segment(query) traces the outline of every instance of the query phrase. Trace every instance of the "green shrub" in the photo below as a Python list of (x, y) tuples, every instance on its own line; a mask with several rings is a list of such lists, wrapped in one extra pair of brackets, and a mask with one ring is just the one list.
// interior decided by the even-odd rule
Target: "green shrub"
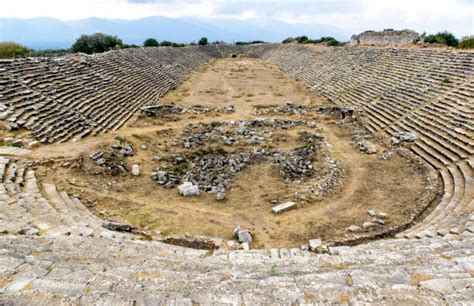
[(76, 53), (79, 52), (90, 54), (95, 53), (100, 53), (116, 49), (120, 49), (123, 44), (121, 39), (116, 36), (108, 35), (101, 33), (97, 33), (90, 35), (81, 35), (72, 46), (71, 50)]
[(207, 45), (208, 43), (208, 39), (206, 37), (202, 37), (198, 42), (199, 45)]
[(474, 37), (470, 37), (472, 38), (468, 38), (461, 40), (459, 44), (458, 43), (458, 48), (465, 49), (473, 49), (474, 47)]
[(120, 47), (120, 49), (136, 48), (137, 48), (141, 47), (135, 44), (122, 44)]
[(31, 51), (31, 50), (24, 46), (16, 43), (10, 42), (0, 42), (0, 58), (13, 58), (24, 57), (28, 56)]
[(299, 43), (303, 43), (303, 44), (308, 42), (308, 40), (309, 40), (307, 36), (304, 35), (302, 36), (295, 37), (295, 40)]
[(434, 34), (428, 35), (424, 37), (424, 42), (430, 44), (434, 43), (443, 44), (449, 46), (455, 47), (457, 46), (459, 42), (457, 38), (451, 33), (447, 31), (443, 31), (445, 32), (440, 32), (436, 34)]
[(54, 57), (66, 55), (70, 51), (67, 49), (46, 49), (44, 50), (35, 50), (31, 51), (30, 55), (34, 57)]
[(277, 268), (276, 265), (272, 265), (272, 266), (270, 270), (270, 275), (272, 276), (276, 276), (280, 273), (279, 272)]
[(162, 41), (161, 43), (160, 41), (160, 46), (172, 46), (173, 44), (173, 42), (167, 41)]
[(245, 42), (243, 42), (239, 41), (234, 44), (236, 45), (249, 45), (256, 44), (265, 43), (264, 41), (256, 40), (255, 41)]
[(287, 38), (281, 42), (284, 44), (290, 43), (295, 41), (295, 38), (291, 37)]
[(155, 47), (159, 46), (159, 42), (155, 39), (153, 38), (149, 38), (145, 40), (143, 44), (144, 47)]
[(447, 83), (451, 83), (450, 79), (447, 77), (445, 77), (442, 81), (442, 83), (449, 84)]

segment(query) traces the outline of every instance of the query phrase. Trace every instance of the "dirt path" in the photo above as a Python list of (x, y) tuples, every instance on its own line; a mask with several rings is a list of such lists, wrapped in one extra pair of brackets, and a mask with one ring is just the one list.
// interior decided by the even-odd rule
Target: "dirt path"
[[(35, 149), (29, 156), (33, 158), (74, 157), (80, 154), (89, 154), (100, 144), (113, 141), (118, 136), (132, 143), (136, 149), (145, 143), (149, 149), (136, 151), (136, 155), (127, 162), (139, 164), (142, 174), (138, 177), (102, 177), (92, 176), (82, 171), (59, 167), (42, 168), (38, 170), (45, 180), (50, 180), (85, 199), (98, 202), (93, 210), (106, 218), (126, 221), (146, 230), (160, 230), (163, 234), (182, 235), (187, 233), (223, 237), (231, 240), (233, 229), (238, 225), (251, 230), (255, 236), (255, 247), (295, 247), (306, 243), (308, 239), (319, 238), (329, 241), (354, 235), (346, 230), (348, 226), (361, 224), (370, 220), (366, 210), (371, 209), (387, 213), (386, 227), (407, 220), (423, 189), (423, 175), (398, 156), (386, 161), (380, 160), (377, 155), (365, 155), (358, 152), (350, 143), (350, 134), (330, 120), (324, 120), (313, 114), (306, 119), (318, 120), (319, 132), (326, 136), (332, 146), (331, 157), (340, 161), (345, 171), (342, 187), (322, 199), (298, 203), (299, 208), (276, 216), (271, 213), (271, 206), (293, 199), (294, 190), (299, 187), (284, 182), (276, 165), (269, 162), (255, 164), (238, 173), (232, 180), (232, 187), (223, 203), (215, 201), (214, 195), (204, 194), (195, 198), (179, 197), (176, 189), (166, 189), (151, 180), (149, 175), (157, 166), (152, 156), (172, 153), (174, 149), (169, 145), (173, 138), (179, 137), (183, 127), (190, 123), (245, 119), (254, 118), (253, 105), (285, 104), (289, 101), (307, 106), (325, 104), (325, 100), (310, 93), (271, 64), (252, 59), (240, 58), (217, 60), (205, 65), (195, 72), (176, 90), (171, 92), (161, 99), (161, 103), (174, 103), (182, 107), (188, 107), (193, 105), (222, 106), (232, 103), (236, 109), (236, 113), (215, 115), (183, 115), (152, 119), (142, 118), (121, 130), (71, 143), (45, 146)], [(171, 129), (171, 135), (165, 137), (156, 132)], [(159, 148), (166, 147), (166, 152)]]

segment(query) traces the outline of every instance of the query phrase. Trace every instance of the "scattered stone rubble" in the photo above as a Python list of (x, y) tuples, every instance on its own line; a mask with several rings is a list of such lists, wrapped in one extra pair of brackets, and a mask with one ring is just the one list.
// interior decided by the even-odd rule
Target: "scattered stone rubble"
[(162, 185), (167, 188), (171, 188), (176, 186), (181, 180), (179, 176), (171, 172), (157, 169), (157, 170), (151, 173), (151, 176), (152, 180), (156, 181), (161, 185)]
[(406, 143), (412, 143), (416, 141), (417, 139), (417, 135), (411, 132), (398, 132), (400, 133), (395, 133), (391, 138), (391, 145), (393, 146), (397, 146)]
[(306, 115), (310, 112), (309, 108), (303, 105), (295, 104), (292, 102), (288, 102), (284, 105), (254, 105), (254, 111), (255, 115), (259, 115), (282, 114), (290, 114), (288, 115), (295, 114)]
[(221, 107), (210, 106), (196, 105), (191, 106), (185, 109), (174, 104), (156, 104), (152, 102), (144, 105), (141, 110), (145, 115), (150, 116), (155, 116), (171, 114), (180, 114), (187, 113), (196, 114), (217, 113), (215, 114), (224, 113), (231, 113), (235, 112), (235, 108), (233, 104), (229, 104)]
[(274, 161), (279, 165), (280, 169), (280, 175), (288, 182), (299, 183), (307, 178), (313, 177), (315, 173), (313, 166), (313, 162), (315, 161), (315, 153), (317, 152), (319, 145), (313, 144), (315, 145), (309, 145), (295, 150), (289, 153), (285, 153), (283, 152), (274, 154)]
[(310, 127), (317, 127), (313, 121), (264, 118), (266, 119), (258, 118), (260, 119), (232, 121), (223, 121), (208, 123), (189, 124), (183, 130), (183, 139), (182, 144), (184, 148), (195, 148), (204, 146), (205, 142), (216, 143), (220, 141), (225, 145), (229, 146), (244, 145), (256, 145), (272, 139), (272, 133), (271, 129), (287, 129), (298, 126), (304, 125)]
[(218, 113), (216, 114), (223, 113), (231, 113), (235, 112), (235, 108), (233, 104), (229, 104), (221, 107), (208, 106), (198, 105), (194, 105), (186, 109), (186, 112), (189, 113), (201, 114), (206, 113)]
[(148, 116), (154, 116), (170, 114), (178, 114), (183, 113), (184, 109), (180, 107), (173, 104), (160, 104), (160, 105), (153, 103), (148, 103), (141, 108), (142, 112)]
[(234, 236), (237, 240), (242, 246), (244, 250), (249, 250), (251, 244), (253, 239), (252, 234), (249, 230), (239, 228), (241, 227), (239, 225), (234, 231)]
[(340, 162), (337, 160), (326, 157), (327, 160), (324, 162), (325, 168), (320, 174), (320, 178), (314, 182), (310, 182), (309, 186), (305, 187), (303, 190), (303, 194), (310, 194), (314, 196), (321, 197), (326, 195), (337, 187), (341, 185), (341, 182), (344, 172), (343, 168)]
[(234, 153), (236, 154), (216, 155), (210, 155), (198, 156), (192, 161), (188, 172), (184, 176), (183, 180), (191, 182), (197, 185), (202, 191), (218, 194), (219, 200), (222, 200), (225, 195), (225, 191), (230, 189), (230, 179), (238, 172), (245, 168), (256, 156), (249, 153)]
[(125, 158), (129, 156), (133, 156), (134, 152), (133, 148), (131, 144), (127, 144), (123, 146), (119, 144), (113, 144), (109, 149), (105, 150), (101, 149), (90, 155), (90, 157), (97, 165), (101, 167), (103, 171), (100, 172), (103, 174), (105, 173), (114, 176), (127, 173), (127, 168)]
[(113, 231), (126, 232), (131, 232), (133, 228), (132, 227), (132, 226), (128, 224), (113, 222), (109, 222), (106, 221), (102, 222), (102, 227)]
[(198, 196), (200, 195), (200, 191), (198, 185), (192, 184), (194, 183), (188, 182), (187, 181), (182, 184), (178, 186), (179, 194), (183, 196)]
[(336, 104), (334, 105), (322, 105), (318, 107), (317, 111), (320, 113), (330, 114), (337, 117), (341, 120), (343, 120), (347, 118), (351, 119), (355, 119), (355, 115), (361, 112), (352, 105), (346, 105), (344, 104), (340, 105)]
[[(162, 164), (151, 173), (152, 179), (164, 186), (170, 188), (175, 186), (181, 182), (190, 182), (198, 187), (201, 192), (215, 193), (217, 201), (223, 201), (231, 187), (231, 180), (236, 173), (247, 167), (250, 163), (263, 161), (270, 157), (280, 168), (281, 177), (290, 183), (301, 183), (315, 176), (315, 172), (313, 164), (316, 160), (318, 151), (324, 146), (329, 146), (325, 137), (320, 134), (300, 130), (297, 140), (305, 145), (289, 152), (285, 152), (275, 149), (252, 147), (249, 151), (229, 153), (219, 147), (210, 147), (205, 150), (167, 158), (164, 162), (169, 164)], [(188, 149), (198, 147), (224, 140), (227, 145), (249, 144), (242, 139), (254, 139), (255, 135), (271, 136), (271, 130), (267, 127), (285, 129), (300, 125), (315, 127), (314, 122), (302, 120), (272, 119), (257, 119), (253, 120), (227, 121), (221, 122), (190, 124), (183, 129), (183, 146)], [(304, 191), (318, 196), (322, 196), (328, 193), (334, 187), (339, 185), (342, 174), (342, 166), (336, 161), (326, 158), (327, 166), (315, 185), (305, 186)]]

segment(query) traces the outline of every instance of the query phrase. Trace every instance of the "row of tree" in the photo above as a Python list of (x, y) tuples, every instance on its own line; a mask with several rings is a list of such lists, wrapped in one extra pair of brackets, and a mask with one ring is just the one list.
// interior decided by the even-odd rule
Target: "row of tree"
[[(81, 35), (76, 41), (71, 48), (71, 51), (76, 53), (79, 52), (90, 54), (95, 53), (100, 53), (112, 50), (128, 48), (136, 48), (140, 46), (131, 44), (133, 45), (124, 44), (121, 39), (116, 36), (108, 35), (100, 33), (96, 33), (91, 35)], [(185, 47), (185, 44), (168, 41), (159, 41), (153, 38), (149, 38), (144, 41), (143, 46), (146, 47), (156, 47), (160, 46), (181, 47)], [(199, 45), (208, 45), (208, 40), (206, 37), (202, 37), (198, 42)], [(195, 43), (191, 43), (191, 45), (195, 45)]]
[[(75, 53), (80, 52), (90, 54), (95, 53), (99, 53), (113, 50), (129, 48), (137, 48), (141, 46), (133, 44), (125, 44), (121, 39), (116, 36), (100, 33), (96, 33), (91, 35), (81, 35), (75, 42), (70, 49), (50, 50), (46, 50), (36, 51), (15, 43), (9, 42), (0, 42), (0, 58), (14, 58), (32, 56), (58, 56), (71, 52)], [(423, 34), (424, 42), (430, 44), (440, 44), (458, 48), (469, 49), (474, 48), (474, 37), (465, 38), (459, 41), (452, 33), (446, 31), (428, 35)], [(331, 46), (338, 46), (344, 44), (332, 37), (322, 37), (318, 39), (311, 39), (304, 35), (292, 38), (283, 39), (283, 43), (316, 44), (323, 44)], [(168, 41), (159, 41), (153, 38), (149, 38), (144, 41), (143, 46), (148, 47), (168, 46), (171, 47), (184, 47), (185, 44)], [(205, 45), (209, 44), (207, 37), (202, 37), (197, 43), (193, 42), (189, 45)], [(236, 42), (235, 45), (246, 45), (262, 43), (265, 42), (257, 40), (246, 42)], [(215, 41), (211, 44), (219, 44), (224, 42)]]
[(441, 32), (434, 34), (427, 35), (423, 32), (424, 42), (430, 44), (438, 44), (465, 49), (469, 49), (474, 48), (474, 37), (467, 37), (461, 40), (457, 39), (455, 35), (447, 31), (443, 31), (445, 32)]
[(310, 39), (306, 36), (305, 35), (292, 38), (294, 37), (287, 38), (281, 42), (285, 44), (289, 43), (310, 44), (324, 44), (330, 46), (336, 46), (343, 45), (343, 44), (333, 37), (322, 37), (318, 39)]

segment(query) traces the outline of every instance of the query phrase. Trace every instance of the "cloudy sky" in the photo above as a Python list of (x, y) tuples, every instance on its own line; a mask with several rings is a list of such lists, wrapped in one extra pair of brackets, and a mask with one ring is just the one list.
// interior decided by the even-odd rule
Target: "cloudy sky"
[(53, 17), (63, 20), (81, 19), (91, 17), (131, 19), (157, 15), (169, 17), (232, 18), (238, 19), (267, 18), (280, 20), (291, 23), (314, 23), (331, 25), (353, 33), (369, 29), (380, 30), (386, 28), (394, 28), (399, 29), (410, 28), (415, 30), (432, 32), (444, 30), (449, 30), (460, 36), (474, 34), (474, 0), (318, 0), (274, 1), (258, 0), (16, 0), (12, 1), (0, 0), (0, 17), (32, 18), (37, 17)]

